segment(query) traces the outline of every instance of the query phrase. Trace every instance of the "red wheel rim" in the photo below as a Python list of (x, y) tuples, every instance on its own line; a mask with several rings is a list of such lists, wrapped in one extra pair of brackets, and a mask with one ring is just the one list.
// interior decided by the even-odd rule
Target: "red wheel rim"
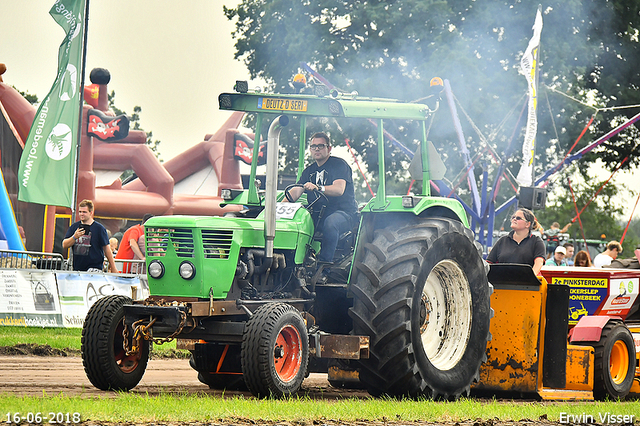
[(283, 382), (291, 381), (297, 374), (300, 371), (302, 358), (301, 353), (301, 338), (297, 329), (290, 325), (285, 325), (280, 331), (277, 337), (273, 353), (273, 360), (276, 373)]
[(130, 373), (136, 370), (142, 355), (140, 350), (135, 354), (127, 356), (123, 347), (123, 343), (124, 339), (122, 333), (124, 326), (122, 322), (116, 327), (114, 343), (114, 356), (116, 364), (123, 373)]

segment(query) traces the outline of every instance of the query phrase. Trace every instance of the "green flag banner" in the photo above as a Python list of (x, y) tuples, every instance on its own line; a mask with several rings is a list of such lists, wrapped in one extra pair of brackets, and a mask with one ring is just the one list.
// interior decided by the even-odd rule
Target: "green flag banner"
[(58, 72), (52, 88), (39, 107), (30, 130), (20, 162), (18, 200), (42, 204), (71, 207), (74, 188), (74, 178), (79, 132), (81, 69), (85, 6), (87, 0), (57, 0), (49, 12), (54, 19), (66, 32), (66, 36), (60, 46), (58, 54)]

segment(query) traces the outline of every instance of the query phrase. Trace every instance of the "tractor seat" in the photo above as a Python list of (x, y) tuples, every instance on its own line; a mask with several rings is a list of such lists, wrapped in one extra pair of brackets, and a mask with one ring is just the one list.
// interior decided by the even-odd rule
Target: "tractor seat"
[[(338, 241), (342, 241), (348, 237), (353, 234), (353, 235), (357, 234), (360, 222), (360, 214), (359, 211), (355, 220), (354, 219), (355, 224), (352, 229), (346, 231), (339, 236)], [(320, 231), (316, 231), (313, 236), (313, 240), (316, 241), (321, 241), (323, 237), (323, 233)]]
[[(340, 235), (338, 239), (339, 242), (345, 239), (349, 236), (355, 231), (353, 230), (348, 230)], [(314, 234), (313, 239), (315, 241), (322, 241), (323, 236), (322, 232), (319, 231)]]

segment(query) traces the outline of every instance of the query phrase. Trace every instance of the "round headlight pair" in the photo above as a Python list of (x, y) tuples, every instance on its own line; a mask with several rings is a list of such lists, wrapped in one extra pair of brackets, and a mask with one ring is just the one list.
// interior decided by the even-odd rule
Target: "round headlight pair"
[[(194, 278), (196, 273), (195, 266), (189, 261), (183, 261), (179, 267), (179, 274), (182, 278), (186, 280), (190, 280)], [(148, 274), (153, 278), (158, 279), (162, 277), (165, 272), (165, 268), (162, 262), (158, 260), (153, 260), (149, 265), (148, 270)]]

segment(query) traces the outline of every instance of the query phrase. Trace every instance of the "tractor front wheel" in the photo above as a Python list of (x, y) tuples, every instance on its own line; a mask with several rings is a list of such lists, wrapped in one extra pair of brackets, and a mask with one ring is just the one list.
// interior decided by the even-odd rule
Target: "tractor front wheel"
[(87, 377), (94, 386), (102, 390), (130, 390), (138, 384), (144, 374), (147, 365), (149, 354), (149, 344), (148, 340), (143, 340), (139, 351), (132, 355), (127, 355), (123, 346), (124, 338), (123, 334), (124, 326), (124, 305), (132, 304), (132, 299), (126, 296), (112, 295), (97, 300), (90, 309), (85, 320), (82, 331), (81, 348), (83, 363)]
[(619, 321), (610, 322), (603, 328), (599, 342), (594, 345), (595, 352), (594, 357), (595, 370), (594, 385), (594, 398), (602, 400), (608, 396), (612, 399), (625, 398), (629, 392), (634, 380), (636, 356), (635, 351), (635, 346), (632, 334), (626, 326)]
[(283, 303), (271, 303), (261, 306), (246, 323), (241, 348), (241, 356), (242, 370), (246, 385), (255, 396), (262, 397), (282, 397), (296, 393), (300, 388), (305, 377), (309, 357), (308, 334), (304, 320), (300, 312), (290, 305)]

